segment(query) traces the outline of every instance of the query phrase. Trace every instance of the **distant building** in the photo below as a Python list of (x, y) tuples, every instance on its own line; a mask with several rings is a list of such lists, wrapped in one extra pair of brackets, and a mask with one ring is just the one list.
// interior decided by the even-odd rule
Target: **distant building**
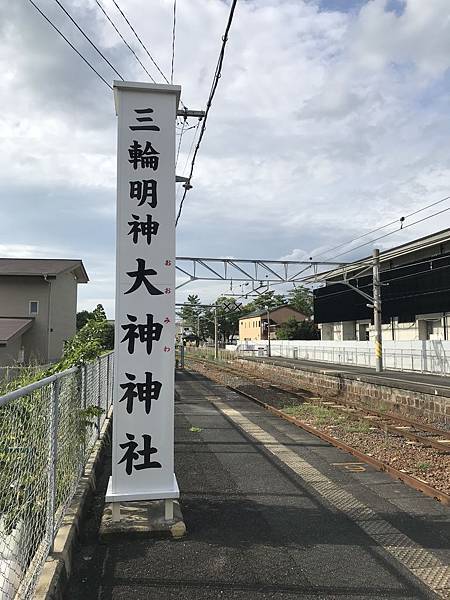
[[(386, 340), (408, 341), (449, 339), (450, 311), (450, 228), (380, 253), (380, 269), (382, 308), (382, 337)], [(344, 283), (339, 283), (345, 277), (349, 283), (372, 296), (373, 292), (372, 269), (372, 256), (308, 279), (309, 284), (315, 281), (325, 282), (325, 286), (314, 291), (314, 319), (321, 331), (321, 340), (370, 340), (374, 339), (373, 312), (370, 302)]]
[[(239, 342), (267, 340), (269, 329), (267, 325), (268, 318), (266, 309), (252, 312), (244, 316), (239, 319)], [(298, 321), (302, 321), (308, 318), (303, 314), (290, 305), (283, 305), (269, 310), (270, 328), (270, 339), (276, 339), (276, 330), (279, 325), (286, 323), (289, 319), (294, 318)]]
[(58, 360), (62, 356), (64, 342), (72, 337), (76, 331), (77, 293), (77, 284), (88, 282), (88, 277), (81, 260), (47, 259), (22, 259), (2, 258), (0, 262), (0, 366), (34, 362), (44, 364)]

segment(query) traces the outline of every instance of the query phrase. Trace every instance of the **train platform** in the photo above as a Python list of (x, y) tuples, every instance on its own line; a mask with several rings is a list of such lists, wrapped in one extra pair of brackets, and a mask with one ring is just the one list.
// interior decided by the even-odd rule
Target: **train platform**
[(446, 376), (415, 372), (388, 370), (378, 373), (372, 368), (309, 360), (280, 357), (258, 357), (242, 356), (247, 361), (264, 362), (294, 369), (303, 370), (356, 379), (367, 382), (397, 388), (408, 389), (413, 391), (441, 396), (450, 397), (450, 377)]
[[(290, 423), (280, 419), (228, 389), (196, 373), (185, 371), (176, 376), (179, 399), (176, 403), (176, 471), (181, 491), (180, 501), (187, 528), (186, 536), (178, 540), (119, 535), (100, 544), (94, 530), (80, 549), (66, 598), (74, 600), (105, 599), (119, 600), (226, 600), (363, 599), (450, 598), (450, 511), (436, 501), (399, 483)], [(102, 498), (97, 498), (97, 511), (101, 513)]]

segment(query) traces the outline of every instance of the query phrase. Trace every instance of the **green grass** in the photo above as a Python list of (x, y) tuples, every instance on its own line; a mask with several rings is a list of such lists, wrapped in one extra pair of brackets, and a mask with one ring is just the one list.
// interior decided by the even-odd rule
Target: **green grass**
[(343, 426), (346, 432), (351, 433), (369, 433), (371, 425), (368, 422), (364, 421), (354, 421), (347, 423), (343, 424)]
[(321, 425), (339, 423), (345, 418), (336, 411), (331, 408), (319, 404), (303, 403), (302, 404), (288, 405), (282, 408), (283, 411), (288, 414), (296, 417), (313, 419), (316, 425)]
[(429, 470), (431, 465), (429, 463), (425, 462), (420, 462), (416, 464), (417, 468), (417, 469), (423, 473), (425, 473)]
[(285, 405), (282, 409), (285, 413), (299, 418), (312, 420), (316, 426), (333, 425), (341, 425), (345, 431), (349, 433), (369, 433), (371, 425), (365, 421), (357, 421), (349, 419), (347, 416), (332, 408), (318, 404), (306, 403), (292, 405)]

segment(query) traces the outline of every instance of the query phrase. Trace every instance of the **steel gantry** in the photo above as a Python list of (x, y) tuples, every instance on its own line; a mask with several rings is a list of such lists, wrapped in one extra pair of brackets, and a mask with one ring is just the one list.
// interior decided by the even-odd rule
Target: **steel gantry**
[(310, 260), (306, 261), (272, 260), (250, 259), (220, 258), (186, 257), (176, 257), (176, 270), (187, 278), (177, 285), (177, 289), (191, 282), (199, 280), (214, 281), (234, 281), (239, 282), (248, 281), (270, 283), (292, 283), (302, 281), (305, 272), (311, 269), (313, 275), (318, 274), (320, 266), (343, 267), (346, 263), (341, 262), (317, 261)]

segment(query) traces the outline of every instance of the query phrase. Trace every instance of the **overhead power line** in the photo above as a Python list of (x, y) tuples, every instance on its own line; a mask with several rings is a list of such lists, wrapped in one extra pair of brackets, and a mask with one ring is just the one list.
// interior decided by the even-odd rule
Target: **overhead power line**
[(183, 120), (182, 126), (179, 139), (176, 155), (175, 167), (176, 165), (177, 167), (178, 162), (181, 145), (183, 136), (185, 131), (186, 121), (187, 120)]
[[(400, 280), (407, 279), (421, 275), (432, 273), (439, 271), (450, 269), (450, 265), (442, 265), (444, 266), (435, 267), (409, 274), (392, 278), (382, 280), (382, 286)], [(353, 292), (356, 291), (350, 288), (346, 288), (346, 289), (334, 292), (317, 297), (317, 301), (326, 300), (332, 297)], [(360, 286), (356, 286), (359, 290), (370, 289), (373, 287), (372, 281), (368, 283)], [(330, 281), (330, 286), (333, 285), (342, 284), (342, 281), (335, 281), (337, 282)], [(388, 270), (381, 273), (383, 275), (389, 274), (391, 270)], [(437, 260), (431, 258), (424, 262), (431, 262)], [(397, 298), (388, 298), (389, 302)], [(403, 268), (411, 266), (412, 265), (404, 265)], [(359, 278), (349, 278), (350, 281)]]
[(172, 40), (172, 51), (171, 70), (171, 74), (170, 83), (173, 84), (174, 67), (175, 53), (175, 47), (176, 25), (176, 14), (177, 0), (174, 0), (173, 5), (173, 19)]
[[(354, 251), (370, 244), (381, 239), (383, 239), (393, 234), (398, 232), (399, 230), (395, 230), (384, 234), (384, 235), (374, 238), (366, 242), (355, 247), (333, 256), (330, 260), (334, 260), (339, 257)], [(447, 211), (450, 210), (450, 207), (427, 216), (412, 223), (405, 225), (401, 230), (408, 228), (422, 222), (434, 217)]]
[(145, 45), (124, 13), (116, 1), (117, 0), (112, 0), (114, 4), (118, 10), (140, 44), (154, 65), (162, 76), (166, 83), (169, 83), (169, 81)]
[(99, 49), (89, 37), (72, 16), (66, 9), (60, 1), (61, 0), (54, 0), (62, 10), (89, 43), (105, 61), (118, 76), (121, 80), (125, 80), (115, 67), (111, 63), (108, 59)]
[(182, 211), (187, 192), (190, 188), (190, 183), (193, 173), (196, 158), (206, 129), (206, 125), (209, 113), (216, 90), (221, 76), (226, 44), (228, 40), (228, 36), (231, 26), (237, 2), (237, 0), (233, 0), (231, 6), (228, 20), (222, 40), (222, 44), (211, 88), (206, 107), (205, 115), (203, 119), (198, 140), (194, 152), (192, 159), (190, 173), (188, 177), (188, 184), (185, 185), (184, 192), (179, 207), (178, 213), (176, 219), (176, 225), (178, 224)]
[[(443, 198), (424, 207), (412, 212), (408, 214), (376, 228), (368, 232), (357, 237), (347, 241), (339, 244), (322, 252), (318, 256), (319, 258), (324, 256), (324, 254), (328, 254), (333, 251), (342, 247), (344, 247), (360, 239), (362, 239), (387, 227), (400, 223), (401, 226), (400, 229), (404, 229), (403, 223), (406, 219), (445, 201), (450, 200), (450, 195)], [(399, 230), (396, 230), (391, 233), (394, 233)]]
[(106, 80), (95, 68), (69, 40), (58, 28), (42, 10), (37, 6), (33, 0), (28, 0), (41, 15), (51, 26), (66, 42), (76, 53), (89, 67), (112, 91), (112, 87)]
[(123, 42), (133, 55), (136, 60), (151, 80), (152, 82), (157, 83), (153, 77), (142, 62), (132, 47), (128, 43), (123, 36), (107, 12), (99, 0), (95, 0), (97, 4), (103, 13), (106, 18), (112, 26)]

